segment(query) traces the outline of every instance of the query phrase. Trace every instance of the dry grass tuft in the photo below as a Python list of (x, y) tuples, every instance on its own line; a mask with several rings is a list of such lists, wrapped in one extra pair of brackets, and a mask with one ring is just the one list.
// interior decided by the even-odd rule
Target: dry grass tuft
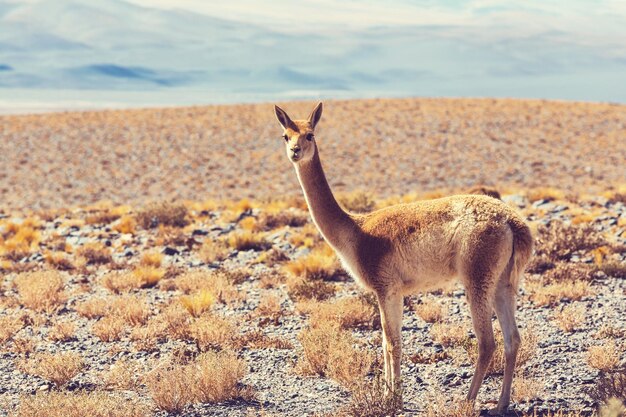
[(44, 254), (44, 258), (49, 265), (54, 268), (61, 271), (69, 271), (75, 269), (74, 265), (64, 252), (55, 251), (53, 252), (47, 252)]
[(92, 329), (92, 333), (99, 338), (102, 342), (112, 342), (120, 340), (120, 339), (125, 327), (125, 321), (119, 317), (115, 316), (108, 316), (101, 319), (97, 322), (93, 324)]
[(42, 353), (35, 355), (30, 359), (22, 364), (23, 371), (29, 374), (38, 376), (53, 383), (58, 387), (63, 386), (77, 375), (82, 370), (84, 365), (82, 357), (79, 354), (71, 352), (65, 352), (56, 354)]
[(426, 408), (424, 411), (424, 416), (429, 417), (478, 417), (480, 413), (475, 410), (473, 403), (459, 398), (452, 398), (451, 400), (441, 392), (431, 393), (427, 396), (426, 404)]
[(198, 252), (200, 259), (206, 263), (220, 262), (227, 258), (230, 252), (230, 250), (226, 244), (223, 240), (214, 240), (206, 239), (203, 243)]
[[(361, 381), (353, 386), (351, 390), (352, 397), (350, 402), (340, 410), (339, 415), (349, 417), (393, 417), (398, 416), (402, 409), (401, 393), (392, 391), (389, 388), (380, 374), (378, 372), (372, 382)], [(388, 392), (391, 391), (391, 396)]]
[(232, 347), (236, 343), (238, 334), (236, 327), (230, 320), (214, 315), (204, 315), (192, 322), (189, 327), (191, 337), (195, 342), (199, 351), (204, 352), (211, 349), (223, 349), (228, 347)]
[(109, 248), (98, 242), (85, 244), (77, 250), (77, 255), (83, 257), (88, 265), (105, 265), (110, 263), (113, 261), (111, 253)]
[(175, 227), (183, 227), (189, 224), (187, 217), (188, 213), (187, 208), (183, 205), (163, 202), (149, 205), (141, 211), (137, 213), (136, 218), (139, 225), (145, 229), (155, 228), (161, 225)]
[(309, 281), (301, 277), (289, 277), (286, 282), (287, 286), (287, 291), (290, 298), (295, 301), (308, 300), (312, 299), (321, 301), (329, 298), (335, 295), (337, 289), (334, 284), (322, 281)]
[(569, 333), (579, 328), (584, 324), (586, 316), (585, 314), (586, 312), (584, 306), (578, 305), (570, 305), (565, 307), (559, 312), (555, 313), (555, 319), (559, 327), (564, 331)]
[(120, 359), (115, 364), (111, 365), (108, 372), (104, 373), (102, 377), (104, 384), (108, 389), (129, 390), (135, 389), (139, 383), (138, 375), (140, 371), (140, 368), (137, 362), (132, 362), (126, 359)]
[(82, 316), (91, 319), (100, 318), (107, 314), (109, 310), (109, 300), (102, 298), (90, 298), (74, 306), (75, 310)]
[(97, 391), (88, 393), (80, 392), (54, 392), (38, 393), (34, 395), (21, 397), (16, 416), (23, 417), (110, 417), (148, 417), (151, 413), (148, 407), (136, 400), (108, 393)]
[(546, 258), (552, 262), (568, 260), (574, 253), (580, 251), (590, 251), (606, 244), (604, 239), (592, 226), (585, 224), (574, 225), (565, 223), (558, 221), (554, 221), (547, 225), (539, 225), (537, 229), (537, 243), (535, 251), (535, 257), (540, 258)]
[(432, 323), (439, 322), (444, 318), (444, 312), (441, 303), (435, 300), (431, 299), (423, 299), (420, 304), (413, 305), (413, 309), (417, 314), (423, 320), (428, 323)]
[(195, 400), (204, 403), (217, 403), (242, 396), (243, 392), (239, 386), (240, 382), (247, 373), (247, 367), (244, 361), (238, 358), (233, 352), (224, 351), (222, 352), (206, 352), (198, 356), (195, 362), (193, 372), (195, 384), (193, 388)]
[(310, 315), (309, 320), (311, 326), (315, 327), (321, 324), (331, 322), (338, 324), (342, 329), (359, 328), (367, 328), (371, 326), (377, 311), (372, 305), (360, 297), (348, 297), (319, 303), (315, 301), (308, 301), (302, 302), (298, 305), (298, 309), (303, 312)]
[(565, 299), (572, 301), (578, 301), (587, 296), (591, 295), (592, 291), (590, 283), (586, 281), (566, 281), (547, 285), (537, 281), (529, 281), (526, 282), (526, 288), (531, 292), (529, 297), (536, 306), (543, 306), (554, 305)]
[(230, 234), (226, 240), (229, 247), (241, 251), (253, 250), (256, 251), (262, 251), (270, 249), (272, 245), (271, 242), (267, 241), (264, 235), (260, 233), (247, 230), (237, 231)]
[(309, 214), (303, 211), (294, 209), (290, 209), (285, 211), (280, 211), (275, 213), (269, 212), (263, 212), (260, 216), (259, 220), (256, 225), (258, 229), (267, 231), (286, 226), (293, 227), (303, 227), (309, 220)]
[(325, 244), (321, 249), (317, 249), (305, 256), (286, 264), (285, 268), (293, 277), (301, 277), (309, 281), (336, 281), (345, 279), (346, 275), (341, 266), (332, 249)]
[(136, 228), (137, 222), (133, 216), (129, 215), (124, 215), (112, 225), (113, 230), (117, 231), (118, 233), (125, 234), (134, 234)]
[(431, 328), (431, 335), (434, 341), (445, 347), (460, 346), (468, 339), (468, 329), (467, 324), (455, 323), (435, 323)]
[(172, 365), (158, 369), (148, 376), (145, 381), (151, 396), (159, 409), (170, 412), (177, 413), (181, 412), (185, 407), (194, 402), (215, 403), (247, 396), (247, 392), (240, 387), (240, 382), (247, 372), (245, 363), (230, 352), (207, 352), (198, 356), (194, 362), (187, 365)]
[(115, 294), (119, 294), (123, 292), (129, 291), (133, 289), (141, 287), (141, 282), (139, 278), (134, 273), (125, 271), (125, 272), (114, 271), (106, 274), (101, 278), (100, 282), (102, 286), (103, 286)]
[(152, 252), (147, 252), (142, 255), (140, 262), (141, 265), (151, 267), (157, 268), (161, 267), (164, 258), (163, 254), (159, 252), (154, 251)]
[(374, 195), (368, 192), (362, 191), (354, 191), (347, 193), (342, 193), (338, 194), (337, 198), (340, 204), (346, 209), (351, 212), (358, 213), (365, 213), (373, 211), (376, 207), (376, 199)]
[(215, 303), (215, 298), (213, 294), (209, 291), (205, 289), (202, 289), (197, 292), (191, 295), (183, 296), (179, 299), (181, 303), (190, 314), (194, 317), (199, 317), (203, 313), (209, 309)]
[(24, 324), (22, 320), (18, 317), (10, 316), (2, 316), (0, 319), (0, 344), (3, 344), (10, 340), (13, 336), (23, 328)]
[(302, 345), (304, 355), (298, 365), (299, 369), (306, 373), (329, 377), (336, 380), (347, 387), (351, 387), (363, 378), (369, 371), (373, 362), (373, 357), (368, 351), (354, 347), (356, 342), (350, 333), (341, 329), (336, 323), (324, 323), (314, 327), (310, 327), (303, 330), (298, 337)]
[(66, 301), (66, 296), (63, 291), (64, 285), (64, 281), (63, 277), (59, 272), (53, 271), (38, 271), (36, 272), (22, 273), (15, 278), (14, 283), (18, 293), (20, 301), (23, 305), (36, 311), (51, 313)]
[(161, 268), (149, 265), (140, 265), (133, 270), (132, 273), (136, 281), (137, 287), (144, 288), (149, 288), (155, 286), (165, 275), (166, 271)]
[(187, 294), (199, 292), (205, 290), (214, 296), (216, 301), (225, 304), (233, 304), (242, 300), (242, 295), (237, 288), (233, 286), (233, 282), (241, 280), (245, 274), (232, 273), (224, 270), (218, 270), (214, 271), (191, 271), (183, 274), (175, 278), (174, 284), (177, 289)]
[(67, 321), (59, 321), (52, 327), (50, 329), (48, 333), (48, 337), (51, 341), (58, 342), (65, 342), (73, 339), (76, 332), (76, 326), (74, 323)]
[(512, 396), (513, 401), (522, 402), (527, 402), (541, 397), (543, 393), (543, 389), (544, 385), (541, 381), (534, 379), (526, 378), (521, 376), (517, 376), (513, 381)]
[(588, 364), (593, 368), (603, 371), (609, 371), (613, 370), (618, 366), (620, 359), (620, 355), (621, 353), (614, 340), (610, 340), (602, 345), (596, 346), (591, 346), (588, 350), (586, 359)]
[(264, 294), (260, 300), (259, 304), (255, 310), (255, 314), (258, 316), (264, 317), (274, 321), (276, 323), (278, 319), (282, 314), (282, 309), (280, 303), (280, 298), (273, 294)]

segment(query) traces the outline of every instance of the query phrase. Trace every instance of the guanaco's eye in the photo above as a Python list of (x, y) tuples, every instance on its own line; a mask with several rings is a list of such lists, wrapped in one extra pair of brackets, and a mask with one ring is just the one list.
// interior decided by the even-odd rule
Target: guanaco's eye
[(287, 142), (289, 139), (288, 135), (286, 134), (284, 134), (283, 137), (283, 139)]
[(308, 141), (312, 141), (314, 139), (314, 135), (312, 133), (308, 133), (306, 136), (306, 138)]

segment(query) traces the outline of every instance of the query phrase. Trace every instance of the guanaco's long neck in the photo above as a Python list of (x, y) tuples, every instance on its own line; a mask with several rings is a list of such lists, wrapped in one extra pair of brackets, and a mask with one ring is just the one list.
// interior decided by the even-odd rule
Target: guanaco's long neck
[(337, 250), (341, 250), (348, 242), (355, 231), (356, 226), (354, 221), (338, 204), (330, 188), (323, 170), (317, 149), (310, 161), (300, 163), (295, 165), (298, 178), (301, 185), (312, 217), (315, 224), (328, 243)]

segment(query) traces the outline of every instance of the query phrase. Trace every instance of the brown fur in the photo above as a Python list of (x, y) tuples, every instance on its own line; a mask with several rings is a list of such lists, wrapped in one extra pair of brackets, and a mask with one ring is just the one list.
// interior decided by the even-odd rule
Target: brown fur
[(503, 388), (496, 412), (503, 413), (508, 406), (516, 357), (520, 339), (515, 322), (515, 299), (520, 276), (531, 255), (533, 242), (530, 230), (522, 218), (511, 208), (497, 198), (481, 195), (458, 195), (432, 200), (393, 206), (362, 215), (346, 213), (335, 200), (323, 171), (315, 141), (307, 139), (307, 134), (312, 133), (321, 116), (322, 106), (320, 102), (307, 121), (292, 121), (282, 109), (276, 107), (276, 115), (285, 130), (287, 153), (295, 168), (314, 222), (327, 242), (334, 248), (346, 268), (354, 278), (376, 294), (381, 315), (386, 380), (392, 390), (400, 386), (402, 300), (404, 295), (440, 286), (455, 277), (459, 278), (465, 287), (479, 348), (476, 371), (469, 390), (468, 399), (475, 400), (495, 348), (491, 319), (494, 309), (503, 330), (506, 360)]

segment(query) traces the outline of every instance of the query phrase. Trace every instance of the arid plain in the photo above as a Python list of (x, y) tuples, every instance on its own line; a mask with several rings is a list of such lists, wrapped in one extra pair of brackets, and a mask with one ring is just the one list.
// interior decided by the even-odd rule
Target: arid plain
[[(305, 416), (474, 416), (494, 406), (503, 375), (501, 341), (475, 408), (464, 402), (477, 352), (463, 289), (459, 286), (406, 298), (403, 331), (404, 409), (398, 410), (392, 398), (385, 397), (380, 377), (381, 355), (380, 324), (374, 300), (349, 278), (312, 224), (270, 104), (82, 112), (0, 117), (0, 270), (0, 416)], [(378, 99), (327, 102), (316, 136), (326, 174), (342, 205), (362, 213), (393, 204), (465, 192), (481, 184), (493, 187), (530, 222), (536, 238), (536, 251), (521, 287), (518, 314), (522, 343), (510, 415), (574, 416), (599, 414), (616, 417), (626, 398), (626, 108), (615, 104), (479, 99)], [(279, 103), (294, 117), (307, 117), (313, 102)]]

